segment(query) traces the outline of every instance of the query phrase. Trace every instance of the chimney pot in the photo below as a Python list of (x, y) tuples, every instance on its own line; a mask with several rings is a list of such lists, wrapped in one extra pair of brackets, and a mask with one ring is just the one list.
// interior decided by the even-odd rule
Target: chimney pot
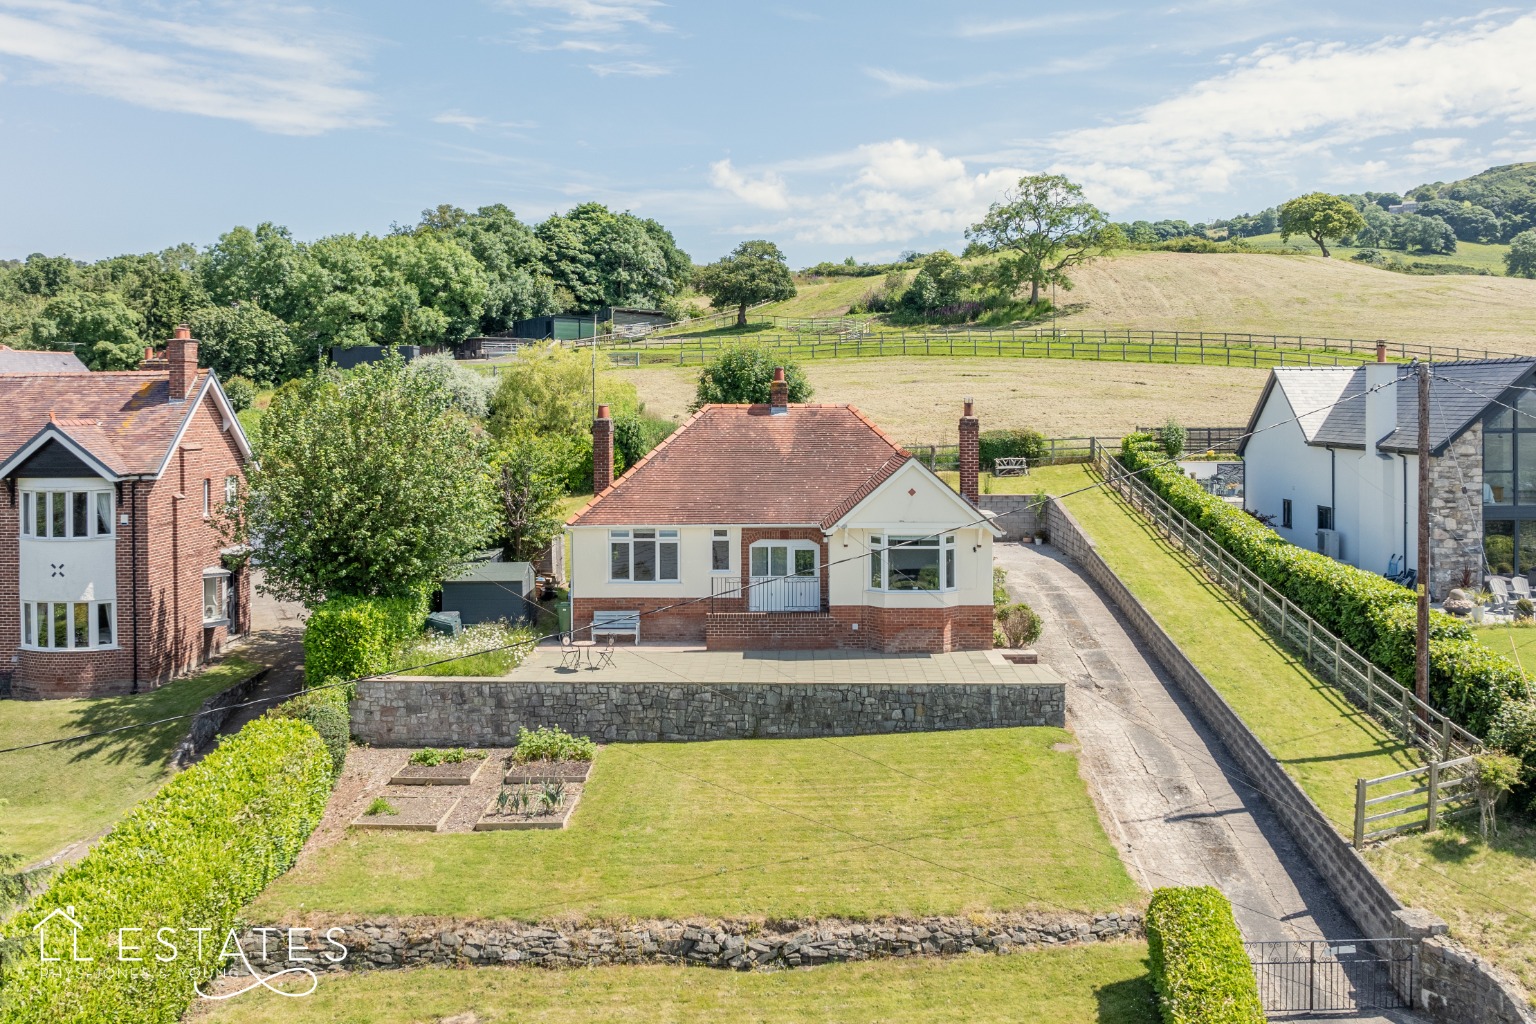
[(593, 486), (595, 495), (603, 493), (613, 482), (614, 470), (614, 423), (610, 414), (610, 406), (602, 403), (598, 408), (598, 415), (594, 420), (592, 429), (593, 449)]
[(789, 404), (787, 383), (783, 367), (776, 367), (770, 389), (770, 414), (780, 414), (787, 413)]
[(186, 323), (182, 323), (177, 325), (174, 331), (174, 338), (183, 340), (191, 338), (190, 324)]
[(974, 414), (974, 398), (966, 398), (964, 404), (964, 413), (959, 422), (959, 471), (961, 495), (973, 504), (979, 503), (979, 420)]
[(1386, 363), (1386, 342), (1383, 340), (1378, 340), (1376, 344), (1376, 362), (1381, 363)]

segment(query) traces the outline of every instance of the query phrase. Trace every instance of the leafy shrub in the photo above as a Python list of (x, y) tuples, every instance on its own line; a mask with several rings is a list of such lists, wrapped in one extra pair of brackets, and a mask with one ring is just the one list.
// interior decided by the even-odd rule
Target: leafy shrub
[(1175, 420), (1170, 417), (1160, 431), (1163, 452), (1171, 459), (1177, 459), (1184, 453), (1187, 442), (1187, 430)]
[(313, 610), (306, 626), (304, 637), (306, 678), (313, 680), (333, 677), (352, 679), (389, 670), (394, 654), (417, 635), (427, 615), (427, 601), (423, 595), (390, 598), (337, 597), (326, 600)]
[(331, 760), (333, 780), (339, 777), (344, 767), (349, 747), (350, 731), (348, 704), (351, 688), (343, 684), (340, 679), (333, 677), (326, 681), (330, 686), (309, 690), (269, 711), (268, 716), (294, 719), (310, 725), (323, 740)]
[(1010, 648), (1021, 648), (1028, 647), (1038, 639), (1042, 630), (1042, 623), (1038, 615), (1026, 603), (1020, 602), (1000, 608), (996, 614), (998, 627), (1004, 635)]
[(558, 726), (540, 728), (531, 731), (520, 728), (513, 759), (517, 764), (540, 760), (561, 761), (591, 761), (595, 757), (596, 745), (590, 738), (573, 736)]
[(1006, 589), (1006, 570), (999, 567), (993, 567), (993, 596), (995, 612), (1000, 613), (1003, 607), (1009, 603), (1009, 596)]
[(364, 813), (368, 817), (398, 815), (398, 811), (383, 795), (374, 798)]
[(250, 407), (258, 392), (258, 386), (248, 378), (241, 376), (232, 376), (226, 381), (221, 381), (221, 385), (232, 406), (237, 412), (246, 410)]
[[(171, 779), (156, 795), (140, 803), (81, 861), (58, 874), (51, 887), (8, 925), (14, 944), (0, 964), (0, 990), (8, 997), (0, 1007), (0, 1023), (21, 1024), (44, 1020), (57, 1024), (164, 1024), (178, 1020), (194, 996), (193, 983), (205, 983), (223, 963), (220, 950), (242, 907), (291, 866), (323, 812), (331, 786), (330, 761), (319, 735), (301, 721), (265, 718), (252, 722), (195, 765)], [(54, 912), (68, 907), (82, 927), (78, 937), (80, 955), (93, 961), (43, 963), (34, 927)], [(157, 928), (175, 928), (177, 959), (158, 961)], [(126, 943), (143, 947), (134, 963), (118, 960), (117, 930), (127, 928)], [(200, 948), (192, 928), (208, 929)], [(53, 956), (61, 940), (54, 928)]]
[(1265, 1020), (1254, 974), (1228, 900), (1213, 887), (1157, 888), (1151, 899), (1145, 919), (1153, 986), (1157, 992), (1164, 1024), (1262, 1024)]
[(709, 404), (762, 404), (768, 402), (775, 368), (784, 367), (789, 401), (794, 404), (808, 402), (812, 394), (812, 388), (802, 368), (761, 345), (741, 344), (724, 348), (701, 369), (696, 389), (694, 409)]
[[(1405, 687), (1414, 685), (1415, 593), (1376, 574), (1344, 564), (1285, 541), (1264, 523), (1210, 494), (1171, 465), (1165, 465), (1160, 442), (1147, 433), (1129, 435), (1122, 443), (1122, 461), (1166, 500), (1259, 576)], [(1443, 612), (1430, 612), (1430, 697), (1432, 705), (1477, 735), (1485, 735), (1507, 701), (1531, 699), (1531, 683), (1516, 665), (1479, 643), (1465, 624)]]
[(1047, 450), (1046, 440), (1040, 432), (1029, 429), (1005, 429), (981, 432), (979, 439), (979, 455), (981, 468), (992, 471), (998, 458), (1021, 457), (1027, 458), (1032, 466), (1045, 457)]

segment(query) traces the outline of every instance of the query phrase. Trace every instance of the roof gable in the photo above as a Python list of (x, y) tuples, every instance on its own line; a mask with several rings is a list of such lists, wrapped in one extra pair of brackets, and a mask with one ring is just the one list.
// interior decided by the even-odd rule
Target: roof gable
[(645, 458), (568, 521), (571, 526), (753, 524), (817, 526), (834, 521), (912, 458), (852, 405), (791, 405), (787, 413), (772, 415), (767, 405), (713, 405), (704, 407)]

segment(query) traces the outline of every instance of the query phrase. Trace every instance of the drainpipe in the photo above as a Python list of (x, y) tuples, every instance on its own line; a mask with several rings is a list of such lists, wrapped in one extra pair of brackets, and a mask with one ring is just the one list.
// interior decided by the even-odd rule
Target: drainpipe
[(1330, 507), (1334, 526), (1337, 530), (1338, 524), (1336, 494), (1336, 450), (1330, 446), (1329, 450), (1330, 456)]
[(1408, 497), (1408, 466), (1405, 453), (1398, 453), (1402, 464), (1402, 505), (1403, 509), (1402, 522), (1402, 538), (1404, 563), (1406, 559), (1408, 542), (1409, 520)]
[[(139, 559), (138, 552), (139, 530), (139, 513), (138, 506), (141, 487), (139, 481), (133, 481), (132, 494), (134, 499), (130, 504), (131, 543), (130, 558), (132, 567), (131, 574), (131, 619), (133, 638), (132, 661), (132, 678), (131, 693), (139, 693), (140, 671), (140, 632), (138, 575)], [(118, 626), (119, 636), (121, 632), (121, 622)]]

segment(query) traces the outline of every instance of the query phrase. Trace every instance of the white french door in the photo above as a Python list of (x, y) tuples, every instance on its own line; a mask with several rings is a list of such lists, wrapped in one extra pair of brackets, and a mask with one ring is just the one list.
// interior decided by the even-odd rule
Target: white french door
[(821, 603), (818, 547), (808, 542), (782, 542), (764, 541), (753, 545), (750, 551), (750, 577), (749, 610), (765, 612), (800, 611), (820, 611)]

